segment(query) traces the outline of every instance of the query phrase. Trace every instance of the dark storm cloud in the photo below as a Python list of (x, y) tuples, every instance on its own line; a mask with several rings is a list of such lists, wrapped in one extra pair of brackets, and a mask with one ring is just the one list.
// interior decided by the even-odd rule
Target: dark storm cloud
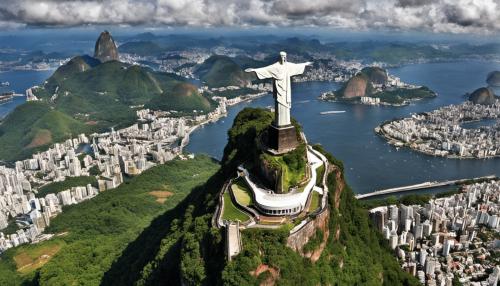
[(318, 26), (360, 29), (381, 28), (421, 30), (438, 32), (475, 33), (500, 32), (500, 0), (327, 0), (151, 0), (0, 0), (0, 27), (13, 27), (27, 25), (62, 26), (93, 24), (93, 25), (104, 24), (191, 26)]
[(426, 5), (430, 4), (434, 1), (432, 0), (398, 0), (396, 4), (402, 7), (414, 7)]

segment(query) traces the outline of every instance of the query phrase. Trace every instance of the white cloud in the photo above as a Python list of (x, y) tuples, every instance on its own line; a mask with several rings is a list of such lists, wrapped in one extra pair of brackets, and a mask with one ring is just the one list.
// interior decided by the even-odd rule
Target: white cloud
[(469, 33), (479, 33), (500, 32), (500, 0), (327, 0), (157, 0), (0, 0), (0, 27), (14, 27), (26, 25), (58, 26), (92, 24), (115, 24), (136, 25), (140, 24), (178, 26), (258, 26), (262, 25), (277, 26), (321, 26), (360, 29), (383, 28), (440, 32)]

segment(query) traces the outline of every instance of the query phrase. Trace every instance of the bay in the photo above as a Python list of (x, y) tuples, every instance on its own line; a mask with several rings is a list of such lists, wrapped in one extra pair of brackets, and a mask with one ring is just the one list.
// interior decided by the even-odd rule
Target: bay
[[(357, 194), (382, 189), (428, 181), (467, 178), (494, 174), (500, 176), (500, 159), (474, 160), (448, 159), (421, 154), (405, 148), (396, 149), (374, 133), (373, 129), (383, 121), (409, 116), (413, 113), (430, 111), (441, 106), (463, 102), (467, 93), (486, 85), (485, 78), (490, 71), (500, 69), (500, 63), (477, 61), (433, 63), (411, 65), (390, 69), (389, 72), (399, 77), (405, 82), (428, 86), (439, 94), (437, 98), (420, 101), (404, 107), (354, 105), (320, 101), (316, 98), (323, 92), (337, 88), (339, 84), (327, 82), (317, 82), (295, 83), (292, 87), (292, 114), (302, 125), (309, 143), (320, 143), (330, 152), (344, 162), (347, 180)], [(268, 107), (274, 103), (269, 95), (264, 97), (229, 108), (227, 117), (198, 129), (191, 136), (187, 151), (197, 153), (205, 153), (220, 159), (227, 141), (227, 132), (238, 112), (246, 107)], [(345, 113), (321, 115), (320, 111), (345, 110)]]
[[(42, 83), (55, 71), (51, 70), (44, 70), (40, 71), (30, 70), (13, 70), (11, 71), (0, 72), (0, 82), (9, 82), (11, 85), (4, 87), (0, 87), (0, 93), (6, 91), (13, 91), (18, 94), (25, 94), (26, 89)], [(11, 111), (17, 106), (25, 102), (27, 97), (14, 97), (11, 101), (1, 104), (0, 105), (0, 119), (7, 115)]]
[[(317, 97), (323, 92), (338, 88), (339, 83), (319, 82), (295, 83), (292, 88), (293, 100), (292, 115), (302, 124), (306, 135), (310, 143), (320, 143), (330, 152), (343, 161), (346, 167), (346, 178), (356, 193), (365, 193), (380, 189), (435, 180), (466, 178), (494, 174), (500, 176), (500, 159), (475, 160), (471, 159), (465, 160), (439, 158), (421, 154), (404, 148), (397, 150), (375, 134), (372, 129), (383, 121), (408, 116), (412, 113), (430, 111), (441, 106), (463, 102), (465, 93), (485, 85), (486, 76), (491, 70), (500, 70), (500, 64), (492, 62), (470, 61), (466, 62), (432, 63), (411, 65), (390, 69), (390, 73), (400, 77), (404, 82), (426, 85), (438, 93), (438, 98), (423, 100), (404, 107), (354, 105), (319, 101)], [(238, 112), (247, 107), (269, 107), (273, 105), (272, 97), (269, 95), (250, 102), (245, 102), (229, 108), (228, 116), (216, 122), (200, 128), (193, 133), (187, 151), (197, 153), (205, 153), (220, 159), (227, 141), (227, 132)], [(13, 90), (17, 93), (22, 93), (31, 86), (42, 83), (53, 71), (12, 71), (0, 73), (0, 81), (9, 81), (11, 86), (3, 89)], [(16, 97), (10, 102), (0, 105), (0, 118), (25, 101), (25, 97)], [(320, 111), (345, 110), (345, 113), (321, 115)]]

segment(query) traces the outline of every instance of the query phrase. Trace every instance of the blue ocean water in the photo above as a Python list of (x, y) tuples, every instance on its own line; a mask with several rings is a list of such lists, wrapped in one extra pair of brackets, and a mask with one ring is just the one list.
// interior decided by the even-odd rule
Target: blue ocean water
[[(444, 105), (460, 103), (465, 99), (464, 94), (485, 85), (486, 76), (491, 70), (500, 70), (500, 64), (492, 62), (469, 61), (465, 62), (432, 63), (411, 65), (390, 69), (390, 73), (400, 77), (403, 81), (428, 86), (438, 93), (438, 98), (425, 100), (403, 107), (353, 105), (318, 101), (317, 97), (323, 92), (338, 88), (338, 84), (325, 82), (298, 83), (293, 85), (293, 103), (292, 114), (303, 126), (306, 136), (311, 143), (319, 143), (345, 163), (347, 180), (355, 192), (362, 193), (380, 189), (434, 180), (456, 179), (494, 174), (500, 175), (500, 159), (478, 160), (465, 160), (438, 158), (425, 155), (406, 149), (397, 150), (373, 133), (373, 128), (385, 120), (407, 116), (413, 113), (429, 111)], [(215, 123), (207, 125), (193, 133), (187, 151), (208, 154), (221, 159), (223, 150), (227, 142), (227, 131), (230, 127), (236, 114), (245, 107), (265, 107), (273, 105), (272, 97), (266, 96), (250, 102), (246, 102), (230, 108), (228, 116)], [(10, 71), (0, 73), (0, 81), (9, 81), (12, 85), (3, 89), (13, 90), (17, 93), (24, 93), (27, 88), (42, 83), (54, 71)], [(13, 101), (0, 105), (0, 119), (18, 105), (24, 102), (25, 97), (17, 97)], [(321, 115), (320, 111), (345, 110), (345, 113)]]
[[(17, 70), (13, 71), (0, 72), (0, 82), (9, 82), (10, 86), (0, 87), (0, 93), (6, 91), (13, 91), (18, 94), (25, 94), (25, 90), (35, 85), (42, 84), (53, 72), (53, 70), (49, 70), (37, 71), (30, 70), (24, 71)], [(25, 102), (26, 98), (24, 97), (14, 97), (11, 101), (1, 104), (0, 105), (0, 119), (2, 118), (17, 106)]]
[[(426, 85), (438, 93), (438, 98), (425, 100), (403, 107), (353, 105), (341, 103), (323, 102), (316, 99), (322, 92), (338, 88), (338, 84), (325, 82), (296, 83), (292, 87), (292, 115), (303, 125), (304, 131), (310, 143), (320, 143), (329, 151), (344, 162), (348, 182), (356, 193), (365, 193), (380, 189), (429, 181), (465, 178), (495, 174), (500, 176), (500, 159), (475, 160), (471, 159), (464, 160), (433, 157), (415, 152), (404, 148), (397, 150), (375, 134), (373, 129), (383, 121), (407, 116), (413, 113), (429, 111), (444, 105), (460, 103), (465, 100), (464, 94), (484, 85), (488, 72), (500, 69), (500, 64), (480, 61), (466, 61), (468, 62), (431, 63), (412, 65), (390, 69), (390, 73), (400, 77), (404, 82)], [(273, 103), (270, 95), (253, 101), (244, 103), (230, 108), (228, 116), (215, 123), (204, 126), (193, 133), (187, 151), (198, 153), (206, 153), (218, 158), (222, 157), (223, 149), (227, 141), (227, 131), (230, 127), (236, 114), (245, 107), (269, 107)], [(320, 111), (345, 110), (345, 113), (321, 115)]]

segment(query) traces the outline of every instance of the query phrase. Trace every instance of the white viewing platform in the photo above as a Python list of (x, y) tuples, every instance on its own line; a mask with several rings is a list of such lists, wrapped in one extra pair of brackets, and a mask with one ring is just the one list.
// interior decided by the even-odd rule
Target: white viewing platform
[(248, 170), (241, 166), (238, 168), (245, 174), (244, 178), (253, 193), (256, 205), (263, 214), (280, 216), (285, 215), (292, 215), (299, 214), (305, 207), (309, 196), (313, 190), (322, 191), (322, 189), (316, 186), (317, 170), (322, 165), (326, 166), (327, 158), (308, 145), (307, 148), (307, 160), (311, 170), (311, 176), (307, 184), (302, 192), (297, 192), (285, 194), (277, 194), (270, 190), (259, 187), (250, 178)]

